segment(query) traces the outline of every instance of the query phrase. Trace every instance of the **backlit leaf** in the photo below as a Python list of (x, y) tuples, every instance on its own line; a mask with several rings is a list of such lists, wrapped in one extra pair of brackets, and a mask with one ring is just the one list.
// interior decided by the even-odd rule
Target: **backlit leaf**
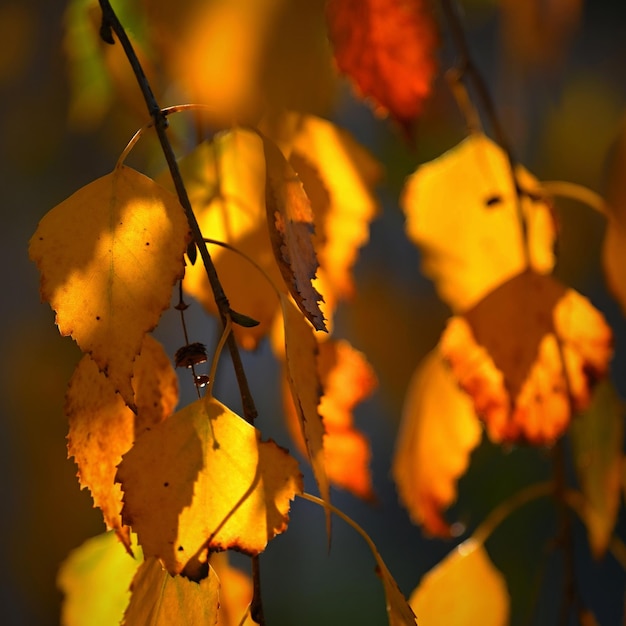
[(123, 166), (85, 186), (44, 216), (30, 242), (29, 253), (41, 272), (41, 295), (56, 312), (56, 322), (62, 335), (71, 335), (84, 353), (90, 354), (99, 367), (109, 378), (129, 406), (135, 402), (131, 381), (134, 359), (140, 350), (144, 335), (155, 327), (163, 310), (169, 305), (173, 283), (183, 274), (183, 256), (188, 240), (188, 227), (184, 213), (175, 197), (150, 179), (130, 168)]
[(409, 602), (420, 623), (435, 626), (505, 626), (509, 618), (509, 597), (505, 581), (500, 572), (494, 567), (484, 547), (473, 539), (469, 539), (460, 545), (442, 561), (426, 574), (411, 596)]
[[(407, 181), (401, 202), (407, 218), (407, 235), (422, 249), (422, 271), (433, 279), (440, 296), (456, 312), (465, 312), (501, 284), (526, 269), (527, 263), (517, 205), (517, 198), (508, 161), (503, 150), (483, 135), (474, 134), (436, 160), (420, 166)], [(525, 169), (518, 167), (515, 175), (522, 191), (521, 206), (527, 225), (530, 267), (539, 274), (550, 273), (554, 265), (553, 243), (556, 234), (550, 208), (541, 200), (538, 183)]]
[[(210, 564), (218, 576), (220, 584), (218, 621), (217, 626), (253, 626), (255, 623), (249, 615), (249, 609), (253, 594), (253, 586), (251, 578), (243, 572), (229, 564), (228, 551), (211, 554)], [(246, 620), (242, 621), (243, 616), (247, 614)]]
[(312, 239), (314, 230), (311, 205), (301, 182), (292, 167), (275, 144), (270, 140), (264, 137), (263, 142), (266, 165), (266, 186), (265, 191), (267, 222), (275, 258), (288, 289), (300, 309), (317, 330), (327, 330), (318, 302), (324, 300), (312, 284), (318, 268), (318, 262)]
[[(318, 408), (322, 391), (317, 366), (318, 345), (313, 329), (288, 296), (281, 295), (284, 325), (284, 348), (285, 370), (299, 423), (300, 431), (306, 446), (307, 457), (311, 463), (313, 471), (322, 499), (326, 502), (330, 502), (330, 488), (326, 471), (324, 447), (323, 448), (324, 426)], [(327, 509), (327, 526), (330, 530), (330, 514)]]
[(587, 527), (591, 549), (596, 558), (601, 558), (605, 553), (610, 541), (617, 518), (621, 493), (621, 482), (624, 465), (622, 451), (624, 436), (624, 406), (613, 387), (608, 381), (603, 381), (596, 389), (589, 408), (572, 422), (571, 435), (575, 465), (586, 507), (584, 521)]
[(390, 626), (416, 626), (417, 622), (416, 617), (414, 612), (399, 588), (396, 582), (378, 554), (375, 555), (377, 559), (378, 567), (377, 571), (382, 580), (385, 593), (387, 613)]
[[(112, 531), (89, 539), (69, 554), (62, 564), (58, 572), (57, 583), (64, 595), (61, 614), (61, 622), (63, 626), (113, 626), (120, 623), (130, 599), (130, 584), (140, 564), (140, 559), (131, 557), (124, 548)], [(132, 548), (136, 555), (141, 552), (135, 544)]]
[[(369, 466), (371, 455), (369, 441), (354, 425), (353, 411), (355, 406), (371, 394), (377, 383), (376, 376), (363, 354), (354, 349), (345, 341), (331, 339), (320, 343), (318, 347), (317, 368), (323, 392), (318, 408), (323, 421), (324, 435), (324, 462), (326, 473), (331, 483), (365, 499), (370, 499), (374, 497)], [(285, 404), (287, 423), (291, 436), (304, 454), (306, 449), (293, 403), (290, 397), (285, 397)]]
[(214, 398), (208, 397), (194, 402), (146, 432), (124, 456), (117, 473), (124, 495), (122, 518), (137, 534), (145, 554), (161, 558), (171, 574), (178, 574), (186, 567), (195, 571), (206, 558), (206, 550), (234, 548), (250, 554), (258, 554), (274, 536), (286, 529), (290, 500), (303, 489), (297, 462), (272, 441), (262, 442), (258, 431)]
[(470, 452), (480, 443), (482, 431), (469, 397), (461, 390), (437, 349), (428, 355), (413, 376), (406, 394), (401, 426), (397, 439), (392, 471), (400, 499), (409, 512), (413, 522), (422, 526), (430, 534), (450, 537), (450, 528), (441, 513), (456, 500), (456, 485), (458, 478), (468, 469)]
[(453, 317), (441, 338), (441, 353), (450, 363), (460, 385), (472, 396), (476, 410), (484, 421), (490, 438), (496, 442), (526, 441), (538, 445), (552, 444), (569, 424), (572, 410), (583, 410), (589, 405), (592, 387), (597, 380), (605, 376), (612, 353), (612, 334), (603, 317), (583, 296), (570, 289), (566, 289), (548, 277), (526, 272), (503, 284), (463, 317)]
[[(68, 454), (74, 457), (79, 469), (78, 474), (81, 486), (89, 488), (96, 506), (102, 509), (107, 527), (122, 531), (122, 522), (120, 513), (122, 505), (122, 494), (120, 486), (114, 482), (117, 466), (123, 455), (143, 432), (172, 413), (178, 400), (178, 388), (177, 377), (161, 345), (147, 334), (141, 352), (135, 361), (133, 383), (137, 407), (137, 415), (131, 411), (116, 392), (111, 382), (98, 369), (94, 361), (87, 355), (80, 361), (69, 384), (66, 400), (65, 410), (69, 419)], [(127, 532), (122, 534), (127, 542)]]
[(362, 97), (371, 98), (379, 113), (389, 112), (410, 134), (412, 124), (423, 108), (424, 101), (430, 93), (437, 67), (435, 55), (438, 42), (438, 34), (429, 3), (423, 0), (330, 0), (327, 4), (327, 19), (330, 39), (333, 45), (336, 62), (340, 71), (352, 78)]
[(139, 567), (131, 584), (131, 598), (122, 623), (125, 626), (170, 626), (183, 623), (212, 625), (217, 624), (219, 601), (219, 581), (213, 569), (209, 566), (207, 576), (198, 583), (181, 576), (171, 576), (156, 558), (149, 558)]

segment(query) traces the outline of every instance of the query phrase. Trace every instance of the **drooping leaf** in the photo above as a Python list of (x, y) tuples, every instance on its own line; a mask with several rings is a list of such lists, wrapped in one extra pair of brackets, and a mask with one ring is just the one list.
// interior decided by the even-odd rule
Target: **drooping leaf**
[(377, 561), (378, 567), (377, 571), (382, 580), (385, 593), (387, 614), (389, 622), (389, 626), (417, 626), (416, 616), (410, 605), (400, 590), (395, 580), (378, 554), (375, 554)]
[[(248, 131), (236, 130), (216, 136), (213, 144), (203, 143), (181, 162), (181, 169), (201, 230), (206, 237), (231, 245), (256, 262), (276, 285), (282, 285), (282, 277), (274, 258), (266, 224), (265, 195), (265, 162), (262, 142), (258, 135)], [(256, 268), (238, 254), (215, 245), (209, 245), (210, 252), (225, 292), (234, 310), (260, 321), (257, 327), (234, 326), (233, 331), (239, 343), (246, 349), (254, 349), (262, 337), (266, 335), (280, 306), (272, 287)], [(186, 268), (184, 289), (199, 301), (212, 315), (217, 313), (214, 297), (201, 262)]]
[(69, 554), (60, 567), (57, 578), (57, 583), (64, 596), (61, 612), (61, 622), (63, 626), (112, 626), (120, 623), (130, 599), (130, 584), (140, 564), (141, 552), (135, 542), (133, 548), (136, 558), (131, 557), (118, 540), (114, 532), (109, 532), (89, 539)]
[[(284, 349), (285, 371), (299, 423), (300, 431), (306, 446), (306, 450), (322, 499), (326, 502), (330, 502), (330, 488), (325, 463), (324, 442), (324, 426), (318, 408), (322, 390), (317, 368), (318, 345), (312, 328), (303, 315), (288, 296), (282, 294), (281, 298), (284, 326)], [(330, 513), (327, 509), (327, 527), (330, 531)]]
[(501, 573), (494, 567), (483, 545), (471, 538), (460, 545), (442, 561), (426, 574), (411, 596), (409, 602), (420, 623), (435, 626), (506, 626), (509, 618), (509, 597), (505, 581)]
[[(249, 613), (250, 605), (253, 595), (253, 584), (249, 576), (229, 563), (228, 551), (211, 554), (210, 564), (218, 576), (220, 584), (218, 621), (217, 626), (252, 626), (257, 623), (252, 620)], [(247, 614), (245, 620), (241, 619)]]
[(112, 383), (98, 369), (94, 361), (87, 355), (80, 361), (69, 384), (66, 400), (65, 410), (69, 420), (68, 453), (77, 462), (79, 479), (82, 488), (89, 488), (96, 506), (102, 510), (107, 527), (120, 532), (128, 546), (128, 534), (124, 531), (121, 518), (122, 494), (119, 484), (114, 483), (117, 466), (123, 455), (142, 433), (172, 413), (178, 400), (178, 388), (177, 377), (161, 345), (150, 336), (146, 334), (141, 352), (135, 361), (133, 383), (138, 414), (133, 413), (115, 391)]
[(334, 47), (335, 59), (340, 71), (350, 77), (363, 97), (372, 99), (378, 112), (391, 114), (394, 119), (400, 123), (407, 134), (411, 133), (413, 122), (422, 110), (424, 101), (429, 96), (437, 68), (436, 53), (438, 34), (429, 3), (423, 0), (329, 0), (326, 8), (329, 37)]
[(123, 626), (170, 626), (183, 623), (217, 625), (219, 601), (219, 580), (213, 569), (208, 566), (208, 575), (198, 583), (179, 575), (172, 577), (156, 558), (149, 558), (139, 567), (131, 584), (131, 598), (122, 623)]
[(617, 518), (620, 502), (622, 477), (624, 465), (622, 451), (624, 436), (624, 406), (612, 385), (608, 381), (604, 381), (597, 386), (590, 405), (584, 412), (572, 422), (571, 435), (575, 465), (586, 507), (584, 521), (587, 527), (591, 549), (596, 558), (601, 558), (605, 553), (610, 541)]
[(284, 450), (271, 441), (262, 442), (258, 431), (214, 398), (208, 397), (190, 404), (144, 434), (124, 456), (117, 473), (124, 495), (122, 518), (136, 533), (146, 556), (159, 556), (171, 574), (197, 569), (206, 559), (206, 550), (234, 548), (250, 554), (258, 554), (275, 535), (284, 531), (287, 525), (290, 500), (303, 489), (297, 462)]
[[(505, 153), (484, 135), (474, 134), (436, 160), (420, 166), (407, 182), (402, 196), (402, 205), (407, 218), (407, 234), (421, 249), (423, 254), (422, 271), (433, 279), (440, 296), (456, 313), (468, 310), (502, 283), (528, 268), (518, 209), (518, 197), (513, 183), (511, 169)], [(527, 227), (530, 268), (540, 274), (550, 273), (554, 265), (553, 245), (555, 236), (555, 228), (549, 207), (542, 201), (538, 183), (525, 169), (517, 166), (515, 174), (521, 193), (520, 203)]]
[(310, 202), (299, 178), (274, 142), (264, 136), (263, 143), (266, 165), (266, 186), (265, 191), (267, 222), (275, 258), (288, 289), (300, 309), (317, 330), (327, 330), (318, 302), (324, 300), (312, 284), (318, 268), (318, 262), (312, 239), (314, 231), (313, 216)]
[(443, 519), (442, 512), (456, 500), (456, 481), (468, 468), (470, 452), (480, 443), (482, 430), (473, 408), (471, 400), (458, 386), (454, 376), (444, 362), (439, 350), (435, 350), (426, 357), (413, 376), (406, 394), (401, 426), (398, 436), (392, 466), (392, 473), (400, 499), (409, 512), (413, 522), (422, 526), (430, 534), (441, 536), (450, 536), (450, 525)]
[[(353, 408), (371, 394), (377, 383), (376, 376), (364, 355), (356, 350), (345, 341), (332, 339), (320, 343), (318, 347), (317, 368), (323, 392), (317, 409), (323, 420), (324, 436), (324, 463), (327, 476), (331, 483), (365, 499), (372, 499), (374, 495), (369, 467), (371, 456), (369, 441), (354, 425)], [(292, 437), (301, 451), (306, 454), (306, 446), (291, 396), (285, 396), (285, 407), (288, 427)]]
[(169, 304), (173, 283), (183, 275), (183, 256), (188, 240), (188, 227), (185, 215), (176, 198), (149, 178), (130, 168), (123, 166), (79, 190), (44, 216), (30, 242), (29, 253), (41, 272), (41, 295), (56, 312), (56, 322), (62, 335), (71, 335), (84, 353), (90, 354), (99, 367), (109, 378), (129, 406), (135, 403), (131, 382), (134, 359), (140, 350), (144, 335), (155, 327), (162, 312)]
[(612, 334), (603, 317), (583, 296), (570, 289), (566, 290), (548, 277), (526, 272), (503, 284), (463, 317), (453, 317), (441, 338), (441, 353), (450, 363), (460, 385), (472, 396), (476, 410), (484, 421), (490, 438), (496, 442), (526, 441), (538, 445), (551, 444), (561, 435), (570, 422), (572, 410), (583, 410), (588, 406), (594, 382), (605, 376), (612, 353)]

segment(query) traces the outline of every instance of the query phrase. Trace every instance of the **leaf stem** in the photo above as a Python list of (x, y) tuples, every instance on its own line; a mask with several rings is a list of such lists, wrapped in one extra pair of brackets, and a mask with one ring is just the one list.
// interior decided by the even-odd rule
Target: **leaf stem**
[(608, 210), (607, 205), (603, 197), (596, 192), (582, 185), (564, 181), (545, 181), (541, 183), (542, 188), (551, 196), (567, 198), (581, 203), (591, 208), (608, 218)]
[[(180, 202), (185, 212), (195, 245), (200, 252), (214, 296), (223, 327), (225, 327), (230, 313), (230, 306), (203, 238), (179, 170), (175, 155), (167, 134), (167, 116), (159, 106), (132, 45), (122, 25), (108, 0), (99, 0), (103, 18), (100, 36), (108, 43), (114, 43), (112, 32), (118, 37), (134, 73), (150, 114)], [(228, 345), (241, 395), (244, 418), (252, 424), (257, 415), (256, 407), (252, 398), (237, 345), (233, 334), (229, 332)], [(188, 255), (192, 261), (195, 253), (188, 249)]]

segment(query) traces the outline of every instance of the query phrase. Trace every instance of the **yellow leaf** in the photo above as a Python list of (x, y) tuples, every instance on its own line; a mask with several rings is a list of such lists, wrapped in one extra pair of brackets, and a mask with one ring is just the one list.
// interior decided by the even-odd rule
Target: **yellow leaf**
[(596, 558), (601, 558), (605, 553), (610, 541), (617, 518), (620, 502), (621, 482), (624, 465), (622, 450), (624, 435), (624, 406), (613, 387), (608, 381), (603, 381), (596, 389), (589, 408), (572, 422), (571, 435), (573, 452), (575, 465), (586, 507), (584, 513), (583, 519), (587, 527), (591, 549)]
[(314, 230), (312, 208), (303, 186), (297, 175), (274, 142), (264, 137), (263, 142), (266, 165), (266, 186), (265, 191), (267, 222), (275, 258), (288, 289), (300, 309), (317, 330), (327, 330), (318, 302), (324, 300), (312, 284), (318, 268), (318, 262), (312, 239)]
[[(322, 390), (317, 369), (317, 360), (318, 346), (313, 329), (288, 296), (281, 295), (284, 325), (284, 338), (285, 370), (300, 427), (300, 432), (306, 446), (307, 456), (312, 466), (314, 475), (322, 498), (325, 502), (330, 502), (330, 488), (326, 471), (323, 442), (324, 434), (324, 427), (318, 408)], [(330, 514), (327, 509), (327, 524), (329, 529)]]
[(415, 523), (423, 526), (427, 532), (434, 535), (450, 536), (450, 529), (441, 512), (456, 500), (456, 481), (468, 468), (470, 452), (479, 444), (482, 435), (481, 428), (469, 397), (459, 389), (451, 371), (445, 364), (439, 351), (435, 350), (428, 355), (413, 376), (406, 394), (401, 427), (397, 438), (396, 449), (392, 465), (392, 472), (400, 498)]
[[(504, 152), (484, 135), (474, 134), (436, 160), (420, 166), (407, 182), (402, 196), (402, 205), (407, 217), (407, 234), (423, 251), (422, 270), (433, 279), (440, 295), (457, 313), (466, 311), (499, 285), (528, 268), (517, 207), (518, 202), (508, 161)], [(540, 195), (538, 182), (524, 168), (518, 167), (515, 175), (522, 191), (521, 206), (527, 224), (530, 267), (539, 274), (549, 273), (554, 265), (553, 247), (555, 230), (549, 207), (534, 197)]]
[(62, 335), (72, 335), (83, 352), (90, 354), (100, 369), (107, 375), (128, 405), (133, 406), (135, 400), (131, 382), (134, 360), (140, 349), (144, 335), (155, 327), (163, 310), (169, 305), (173, 283), (183, 274), (183, 256), (188, 240), (188, 227), (184, 213), (175, 197), (150, 179), (123, 165), (111, 173), (91, 183), (51, 210), (41, 221), (30, 242), (29, 254), (41, 271), (41, 295), (56, 312), (56, 322)]
[(209, 397), (194, 402), (146, 432), (124, 456), (117, 473), (124, 495), (122, 518), (137, 534), (145, 554), (161, 558), (170, 573), (177, 574), (185, 569), (194, 571), (206, 558), (206, 550), (234, 548), (250, 554), (257, 554), (263, 550), (269, 540), (286, 529), (290, 500), (302, 490), (301, 477), (296, 460), (273, 442), (262, 442), (258, 431), (214, 398)]
[[(64, 595), (61, 614), (61, 626), (113, 626), (120, 623), (130, 598), (130, 584), (141, 562), (128, 554), (112, 531), (89, 539), (69, 554), (62, 564), (58, 572), (57, 583)], [(132, 549), (138, 550), (135, 544)]]
[[(265, 162), (262, 142), (257, 134), (247, 131), (238, 130), (218, 135), (213, 144), (202, 144), (181, 162), (181, 170), (185, 179), (190, 199), (195, 209), (200, 227), (205, 236), (233, 246), (259, 264), (275, 285), (280, 286), (283, 281), (274, 257), (266, 223), (265, 196)], [(210, 252), (226, 294), (233, 308), (258, 320), (260, 325), (252, 328), (233, 327), (236, 338), (245, 349), (253, 349), (268, 331), (280, 307), (273, 288), (261, 274), (244, 258), (218, 246), (210, 246)], [(216, 315), (217, 310), (209, 283), (201, 262), (186, 268), (184, 289), (201, 302), (209, 313)]]
[(612, 334), (602, 315), (581, 295), (570, 289), (566, 289), (548, 277), (525, 272), (502, 285), (464, 317), (457, 316), (450, 321), (441, 339), (441, 353), (450, 363), (460, 385), (472, 396), (476, 410), (484, 421), (490, 438), (496, 442), (526, 441), (538, 445), (552, 444), (569, 425), (572, 410), (584, 410), (589, 403), (592, 385), (606, 374), (612, 353)]
[(131, 598), (122, 623), (125, 626), (170, 626), (183, 623), (212, 625), (217, 623), (219, 602), (219, 581), (213, 569), (208, 566), (208, 575), (199, 582), (192, 581), (182, 576), (171, 576), (156, 558), (149, 558), (139, 567), (131, 584)]
[(420, 624), (432, 626), (506, 626), (509, 618), (509, 597), (505, 582), (500, 572), (493, 566), (484, 547), (472, 538), (459, 545), (456, 549), (424, 576), (420, 584), (411, 595), (409, 602)]
[[(84, 356), (76, 368), (67, 390), (65, 411), (69, 419), (68, 454), (74, 457), (79, 469), (78, 474), (81, 486), (89, 488), (96, 506), (102, 509), (106, 526), (122, 532), (121, 508), (122, 504), (122, 493), (119, 485), (114, 482), (117, 466), (125, 452), (129, 450), (135, 439), (152, 426), (171, 414), (178, 400), (178, 384), (176, 375), (161, 345), (147, 334), (141, 352), (135, 361), (133, 384), (137, 407), (137, 415), (131, 411), (116, 392), (111, 382), (102, 374), (89, 356)], [(128, 533), (120, 532), (128, 547)]]
[[(210, 558), (210, 565), (215, 571), (220, 581), (219, 608), (217, 626), (253, 626), (255, 623), (249, 615), (249, 609), (253, 594), (253, 586), (250, 577), (240, 570), (230, 565), (228, 558), (228, 552), (213, 553)], [(241, 619), (247, 614), (245, 621)]]

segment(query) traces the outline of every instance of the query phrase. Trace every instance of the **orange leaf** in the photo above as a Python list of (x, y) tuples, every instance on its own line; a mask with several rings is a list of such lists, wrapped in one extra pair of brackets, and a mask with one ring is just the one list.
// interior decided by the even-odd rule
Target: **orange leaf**
[(470, 452), (480, 443), (482, 431), (469, 397), (459, 388), (451, 372), (444, 362), (439, 351), (435, 350), (428, 355), (413, 376), (406, 394), (401, 427), (397, 438), (396, 449), (392, 465), (392, 474), (398, 489), (400, 499), (409, 512), (414, 523), (422, 525), (428, 533), (445, 537), (450, 535), (450, 528), (443, 518), (441, 512), (456, 500), (456, 481), (468, 468)]
[(123, 165), (111, 173), (87, 185), (50, 211), (41, 221), (30, 242), (29, 254), (41, 271), (41, 295), (56, 312), (56, 322), (62, 335), (72, 335), (83, 352), (90, 354), (99, 367), (111, 380), (129, 407), (135, 402), (131, 381), (134, 360), (141, 348), (143, 336), (155, 327), (163, 310), (169, 306), (173, 283), (183, 275), (183, 256), (188, 240), (188, 227), (185, 215), (176, 198), (149, 178)]
[(571, 432), (572, 447), (575, 465), (585, 503), (583, 519), (587, 527), (591, 549), (595, 558), (601, 558), (609, 545), (619, 510), (622, 478), (624, 463), (622, 452), (624, 437), (624, 405), (613, 387), (607, 380), (597, 386), (589, 408), (572, 423)]
[(219, 595), (219, 581), (213, 569), (209, 566), (207, 576), (198, 582), (179, 576), (171, 576), (156, 558), (149, 558), (139, 567), (131, 584), (131, 599), (124, 615), (122, 626), (168, 626), (181, 623), (181, 615), (188, 624), (216, 624), (218, 619)]
[(412, 124), (422, 109), (424, 100), (429, 96), (437, 67), (435, 52), (438, 42), (438, 35), (429, 4), (423, 0), (330, 0), (327, 4), (327, 22), (338, 68), (352, 79), (362, 96), (372, 99), (379, 112), (384, 113), (388, 112), (400, 123), (407, 134), (411, 134)]
[(502, 575), (493, 565), (484, 547), (472, 538), (460, 545), (442, 561), (426, 574), (411, 596), (409, 602), (420, 623), (436, 626), (474, 626), (478, 623), (482, 626), (505, 626), (508, 622), (510, 612), (508, 591)]
[(120, 512), (122, 507), (122, 493), (119, 485), (114, 482), (117, 465), (136, 439), (146, 430), (172, 413), (178, 400), (178, 388), (177, 377), (161, 345), (147, 334), (141, 352), (135, 361), (133, 383), (138, 411), (136, 415), (127, 407), (115, 390), (112, 383), (98, 369), (94, 361), (87, 355), (80, 361), (71, 379), (67, 393), (65, 410), (69, 420), (68, 453), (75, 458), (81, 487), (89, 487), (95, 505), (102, 510), (107, 527), (117, 530), (128, 548), (128, 534), (123, 528)]
[(441, 338), (441, 352), (448, 359), (460, 384), (472, 397), (477, 411), (485, 422), (490, 439), (497, 442), (527, 441), (537, 445), (552, 444), (569, 425), (572, 410), (581, 410), (587, 407), (594, 382), (605, 375), (612, 352), (612, 335), (601, 314), (581, 295), (560, 285), (550, 277), (524, 272), (503, 284), (463, 317), (454, 317)]
[[(465, 312), (502, 283), (525, 270), (528, 266), (518, 211), (518, 196), (513, 184), (509, 162), (504, 152), (484, 135), (474, 134), (436, 160), (419, 167), (406, 183), (401, 202), (407, 217), (407, 235), (423, 250), (422, 271), (433, 279), (441, 298), (449, 304), (455, 312)], [(531, 268), (540, 274), (550, 273), (554, 265), (553, 246), (555, 231), (550, 209), (545, 203), (536, 199), (541, 196), (538, 182), (525, 170), (519, 166), (516, 170), (516, 179), (523, 192), (520, 202), (527, 225), (529, 255)]]
[[(210, 564), (218, 576), (220, 584), (218, 621), (216, 626), (251, 626), (255, 623), (249, 615), (249, 608), (253, 595), (253, 586), (250, 577), (240, 570), (230, 565), (228, 558), (228, 552), (211, 553)], [(241, 618), (248, 613), (244, 622)]]
[(145, 433), (123, 457), (116, 478), (122, 485), (124, 496), (122, 518), (136, 533), (146, 556), (159, 556), (171, 574), (194, 571), (206, 560), (206, 550), (234, 548), (250, 554), (257, 554), (263, 550), (269, 540), (286, 529), (290, 500), (302, 490), (301, 478), (296, 461), (283, 449), (272, 442), (261, 442), (258, 431), (214, 398), (209, 397), (196, 401)]
[(274, 142), (264, 136), (263, 142), (266, 165), (266, 186), (265, 190), (267, 222), (275, 258), (288, 289), (300, 309), (317, 330), (327, 330), (318, 302), (323, 299), (312, 284), (318, 268), (318, 262), (312, 239), (314, 230), (311, 204), (297, 175)]

